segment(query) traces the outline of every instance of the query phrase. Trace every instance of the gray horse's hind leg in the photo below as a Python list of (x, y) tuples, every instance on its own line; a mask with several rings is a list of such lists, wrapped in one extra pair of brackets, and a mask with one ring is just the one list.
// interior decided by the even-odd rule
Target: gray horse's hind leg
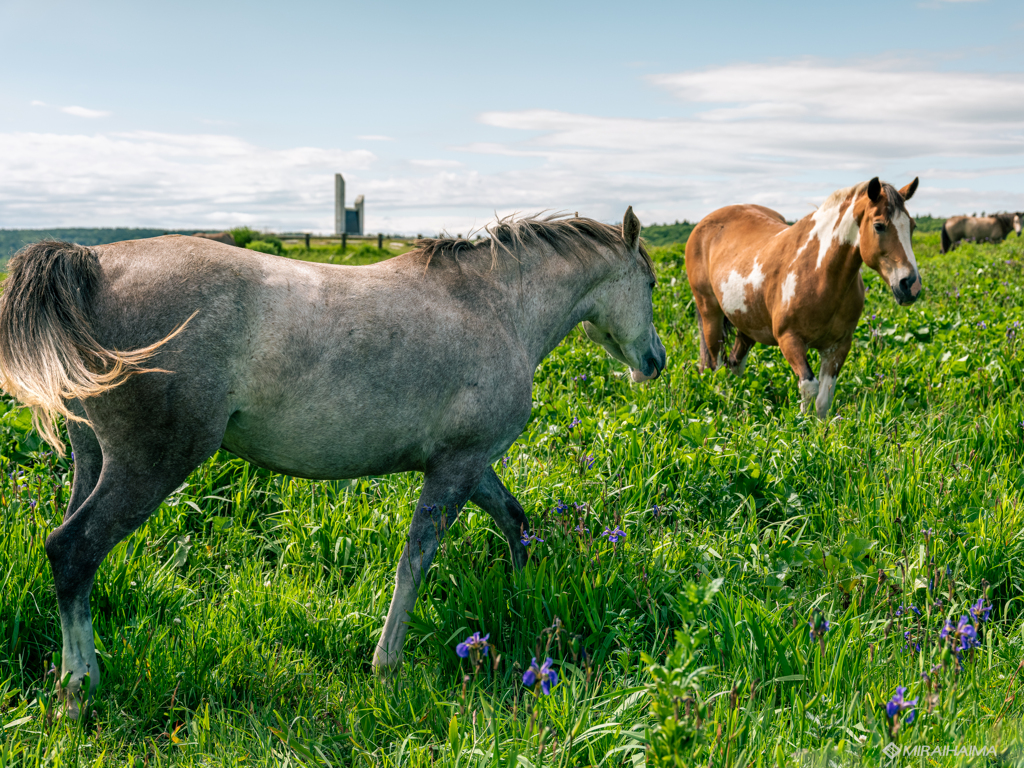
[(406, 544), (397, 569), (395, 590), (382, 633), (376, 648), (373, 661), (374, 671), (383, 672), (397, 668), (400, 664), (410, 614), (416, 601), (419, 586), (437, 551), (441, 538), (454, 521), (463, 506), (480, 482), (481, 477), (487, 467), (486, 460), (479, 456), (460, 456), (431, 462), (432, 466), (425, 474), (424, 483), (410, 529)]
[[(125, 434), (117, 456), (104, 455), (98, 480), (86, 499), (77, 505), (77, 492), (88, 485), (94, 469), (96, 437), (86, 426), (72, 426), (76, 457), (76, 487), (64, 522), (47, 537), (45, 547), (54, 577), (63, 637), (61, 680), (69, 679), (63, 691), (68, 716), (78, 718), (80, 705), (99, 687), (100, 673), (95, 653), (89, 598), (96, 571), (110, 550), (144, 522), (170, 492), (183, 482), (194, 468), (217, 449), (216, 443), (189, 435), (166, 432), (145, 435), (145, 439), (135, 442)], [(83, 471), (78, 471), (78, 447), (83, 447)], [(89, 679), (89, 690), (82, 690), (86, 675)], [(181, 442), (174, 446), (176, 436)]]
[(527, 560), (527, 551), (521, 540), (523, 534), (529, 532), (529, 522), (522, 507), (512, 494), (507, 490), (493, 469), (489, 466), (470, 500), (490, 515), (508, 540), (513, 566), (518, 569), (524, 566)]
[[(95, 434), (89, 424), (68, 420), (67, 425), (73, 453), (74, 469), (71, 497), (64, 516), (65, 520), (69, 519), (92, 493), (98, 483), (103, 461), (102, 451)], [(85, 418), (85, 413), (78, 401), (70, 404), (70, 411)]]

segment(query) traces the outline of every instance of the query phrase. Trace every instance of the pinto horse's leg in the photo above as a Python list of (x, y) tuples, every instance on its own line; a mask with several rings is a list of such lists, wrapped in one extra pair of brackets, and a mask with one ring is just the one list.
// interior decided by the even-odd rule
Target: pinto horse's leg
[(807, 347), (805, 343), (794, 335), (789, 334), (779, 338), (779, 345), (783, 354), (798, 378), (801, 402), (800, 407), (801, 413), (808, 413), (818, 394), (819, 388), (819, 382), (815, 377), (807, 359)]
[(727, 361), (727, 365), (731, 372), (737, 376), (741, 376), (743, 372), (747, 356), (754, 344), (754, 340), (737, 329), (735, 342), (731, 353)]
[(698, 302), (698, 321), (700, 348), (699, 370), (711, 369), (715, 370), (718, 366), (725, 339), (725, 316), (717, 306), (709, 308), (706, 315), (702, 310)]
[(524, 533), (529, 533), (529, 522), (522, 507), (512, 494), (507, 490), (493, 469), (489, 467), (470, 499), (474, 503), (489, 514), (505, 536), (509, 544), (513, 567), (517, 569), (523, 567), (527, 560), (527, 551), (521, 540)]
[(824, 420), (827, 416), (834, 396), (836, 381), (852, 345), (852, 336), (842, 340), (831, 347), (821, 351), (821, 362), (819, 374), (820, 385), (816, 401), (816, 412), (818, 417)]
[(397, 568), (395, 589), (383, 630), (374, 654), (373, 667), (379, 673), (397, 669), (400, 664), (409, 618), (417, 597), (419, 586), (437, 551), (442, 536), (453, 523), (462, 507), (480, 483), (481, 478), (488, 466), (485, 458), (478, 455), (461, 456), (432, 459), (424, 477), (424, 485), (415, 511), (405, 547)]

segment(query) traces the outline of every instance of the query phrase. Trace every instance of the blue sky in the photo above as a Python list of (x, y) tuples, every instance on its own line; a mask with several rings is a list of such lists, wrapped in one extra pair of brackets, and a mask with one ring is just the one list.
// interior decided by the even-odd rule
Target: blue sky
[(998, 0), (832, 3), (330, 3), (98, 3), (0, 0), (0, 227), (95, 226), (252, 227), (327, 232), (333, 227), (333, 173), (344, 172), (350, 197), (366, 195), (368, 229), (404, 233), (465, 232), (509, 211), (566, 210), (612, 221), (631, 203), (646, 224), (697, 218), (724, 204), (758, 201), (794, 218), (805, 215), (832, 190), (878, 175), (900, 187), (918, 174), (923, 182), (910, 210), (938, 215), (1024, 207), (1024, 17), (1018, 4)]

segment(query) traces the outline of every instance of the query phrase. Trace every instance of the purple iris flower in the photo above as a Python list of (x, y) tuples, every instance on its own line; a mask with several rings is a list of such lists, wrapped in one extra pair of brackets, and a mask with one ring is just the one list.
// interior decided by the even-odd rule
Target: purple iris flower
[(544, 542), (544, 540), (535, 534), (523, 533), (521, 539), (521, 544), (528, 546), (533, 543), (540, 542)]
[(550, 657), (546, 658), (543, 664), (538, 667), (536, 657), (533, 657), (531, 665), (523, 675), (523, 683), (528, 687), (533, 687), (540, 681), (541, 689), (545, 695), (550, 695), (551, 688), (557, 685), (557, 674), (553, 668), (553, 661)]
[(477, 650), (486, 656), (488, 652), (489, 644), (488, 642), (489, 634), (482, 637), (478, 631), (456, 646), (456, 652), (459, 657), (463, 658), (467, 658), (472, 650)]
[(987, 621), (993, 605), (984, 605), (984, 595), (978, 599), (978, 601), (969, 608), (972, 617), (976, 622), (981, 623)]
[(626, 532), (617, 526), (613, 529), (605, 528), (601, 535), (607, 538), (610, 543), (615, 544), (621, 539), (626, 538)]
[(908, 689), (903, 686), (898, 686), (895, 693), (890, 701), (886, 703), (886, 712), (889, 719), (891, 720), (904, 711), (908, 709), (910, 710), (904, 719), (907, 724), (912, 723), (916, 715), (915, 705), (918, 699), (905, 700), (905, 695)]
[(821, 640), (830, 628), (830, 624), (821, 613), (817, 613), (809, 623), (810, 637), (812, 641), (816, 639)]

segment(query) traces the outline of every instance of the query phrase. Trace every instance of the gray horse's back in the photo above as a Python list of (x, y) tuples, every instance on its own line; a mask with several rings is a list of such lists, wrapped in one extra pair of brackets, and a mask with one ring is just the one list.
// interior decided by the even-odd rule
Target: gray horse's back
[[(496, 452), (515, 439), (529, 415), (530, 372), (525, 364), (515, 365), (515, 346), (497, 330), (474, 337), (472, 312), (452, 299), (451, 292), (424, 278), (423, 271), (397, 260), (359, 267), (344, 267), (289, 260), (191, 237), (169, 236), (96, 248), (105, 276), (96, 303), (102, 341), (118, 348), (132, 348), (162, 337), (192, 316), (178, 343), (163, 348), (153, 364), (174, 373), (148, 376), (134, 388), (150, 390), (143, 399), (158, 411), (161, 400), (177, 410), (183, 397), (209, 416), (208, 427), (227, 449), (263, 467), (305, 478), (341, 478), (425, 468), (428, 458), (444, 441), (491, 441)], [(498, 416), (512, 399), (527, 403), (513, 424), (504, 424)], [(480, 420), (491, 417), (495, 432), (480, 434)]]

